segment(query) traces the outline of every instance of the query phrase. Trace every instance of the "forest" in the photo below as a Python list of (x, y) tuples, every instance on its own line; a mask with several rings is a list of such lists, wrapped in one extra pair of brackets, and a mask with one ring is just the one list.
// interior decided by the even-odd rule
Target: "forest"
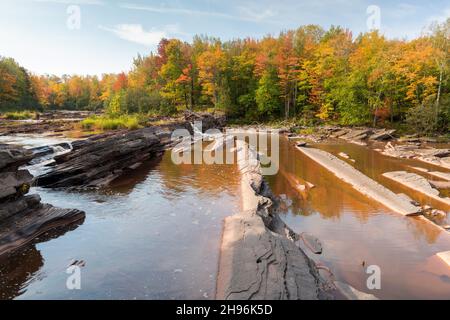
[(137, 56), (130, 71), (117, 74), (105, 74), (100, 77), (84, 75), (39, 75), (31, 73), (22, 67), (12, 58), (0, 57), (0, 110), (102, 110), (111, 115), (137, 114), (170, 115), (184, 109), (219, 111), (225, 112), (229, 118), (245, 122), (280, 120), (293, 120), (302, 125), (330, 124), (384, 126), (405, 126), (423, 132), (447, 132), (450, 124), (450, 19), (443, 23), (434, 23), (419, 37), (411, 40), (389, 39), (375, 31), (357, 35), (341, 27), (332, 27), (326, 30), (316, 25), (303, 26), (295, 30), (281, 32), (277, 37), (269, 35), (260, 39), (245, 38), (223, 42), (217, 38), (197, 35), (190, 44), (177, 39), (161, 39), (156, 52)]

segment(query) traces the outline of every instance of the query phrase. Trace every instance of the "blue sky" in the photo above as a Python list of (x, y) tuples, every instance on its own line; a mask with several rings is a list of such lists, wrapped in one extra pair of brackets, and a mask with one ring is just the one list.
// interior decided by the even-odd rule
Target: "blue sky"
[[(118, 0), (0, 0), (0, 55), (13, 57), (23, 66), (35, 73), (68, 74), (98, 74), (130, 70), (133, 58), (139, 53), (146, 54), (155, 49), (161, 37), (175, 37), (189, 42), (195, 34), (206, 34), (219, 37), (225, 40), (240, 37), (261, 37), (267, 34), (277, 34), (281, 31), (312, 23), (321, 25), (326, 28), (332, 25), (340, 25), (349, 28), (356, 34), (367, 31), (368, 7), (373, 4), (380, 8), (380, 31), (390, 38), (412, 38), (418, 36), (425, 27), (435, 20), (443, 21), (450, 16), (450, 4), (448, 0), (436, 0), (422, 1), (412, 0), (398, 1), (376, 0), (279, 0), (275, 1), (261, 0), (170, 0), (166, 1)], [(80, 21), (79, 29), (74, 21)], [(73, 19), (79, 15), (80, 19)]]

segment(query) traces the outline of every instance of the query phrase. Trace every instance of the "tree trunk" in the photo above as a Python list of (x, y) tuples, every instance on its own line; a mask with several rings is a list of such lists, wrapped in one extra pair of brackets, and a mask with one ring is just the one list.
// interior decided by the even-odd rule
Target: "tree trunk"
[(440, 99), (442, 87), (443, 75), (443, 66), (440, 67), (439, 85), (437, 94), (436, 105), (435, 123), (436, 125), (438, 122), (439, 113), (440, 103)]

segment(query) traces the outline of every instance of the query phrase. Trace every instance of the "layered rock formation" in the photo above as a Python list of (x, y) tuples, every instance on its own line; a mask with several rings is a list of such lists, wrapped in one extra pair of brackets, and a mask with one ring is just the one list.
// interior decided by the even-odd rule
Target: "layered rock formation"
[[(248, 300), (252, 299), (261, 300), (282, 300), (286, 299), (297, 300), (314, 300), (331, 298), (324, 288), (326, 283), (321, 279), (316, 266), (296, 244), (298, 236), (286, 226), (275, 211), (274, 201), (271, 191), (262, 176), (259, 161), (250, 161), (244, 158), (239, 159), (239, 167), (242, 172), (243, 212), (225, 219), (224, 229), (219, 267), (219, 273), (216, 298), (231, 300)], [(241, 143), (237, 150), (248, 147), (245, 143)]]
[(27, 243), (36, 237), (52, 229), (74, 223), (84, 218), (84, 213), (78, 210), (68, 209), (59, 209), (47, 204), (42, 204), (39, 195), (27, 195), (33, 180), (33, 176), (26, 170), (18, 169), (33, 159), (33, 152), (29, 151), (17, 146), (5, 145), (0, 145), (0, 256), (9, 252)]
[(192, 135), (193, 131), (192, 122), (197, 121), (202, 121), (202, 127), (203, 131), (213, 128), (221, 128), (224, 123), (224, 118), (215, 116), (192, 113), (187, 113), (185, 121), (168, 125), (149, 127), (132, 131), (127, 130), (111, 132), (91, 137), (86, 140), (72, 142), (72, 152), (55, 157), (56, 165), (52, 171), (39, 177), (36, 185), (48, 188), (60, 188), (79, 189), (100, 188), (108, 185), (115, 179), (140, 166), (143, 162), (161, 155), (165, 149), (172, 145), (171, 136), (174, 129), (187, 129)]

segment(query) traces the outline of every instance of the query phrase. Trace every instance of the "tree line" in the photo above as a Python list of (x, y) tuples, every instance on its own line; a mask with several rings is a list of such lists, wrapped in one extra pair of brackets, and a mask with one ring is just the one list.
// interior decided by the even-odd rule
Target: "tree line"
[(139, 55), (134, 59), (132, 68), (128, 73), (105, 74), (101, 77), (76, 75), (63, 77), (31, 74), (10, 58), (0, 58), (0, 107), (18, 109), (67, 109), (104, 110), (111, 114), (144, 113), (168, 115), (182, 109), (201, 109), (222, 110), (231, 117), (248, 122), (274, 119), (295, 119), (303, 124), (332, 123), (347, 125), (369, 125), (406, 124), (425, 131), (447, 130), (450, 122), (450, 19), (443, 23), (434, 24), (420, 37), (410, 40), (388, 39), (376, 31), (368, 32), (354, 37), (351, 31), (340, 27), (332, 27), (327, 30), (314, 24), (260, 39), (245, 38), (223, 42), (215, 37), (196, 36), (190, 44), (177, 39), (162, 39), (156, 51), (146, 56)]

